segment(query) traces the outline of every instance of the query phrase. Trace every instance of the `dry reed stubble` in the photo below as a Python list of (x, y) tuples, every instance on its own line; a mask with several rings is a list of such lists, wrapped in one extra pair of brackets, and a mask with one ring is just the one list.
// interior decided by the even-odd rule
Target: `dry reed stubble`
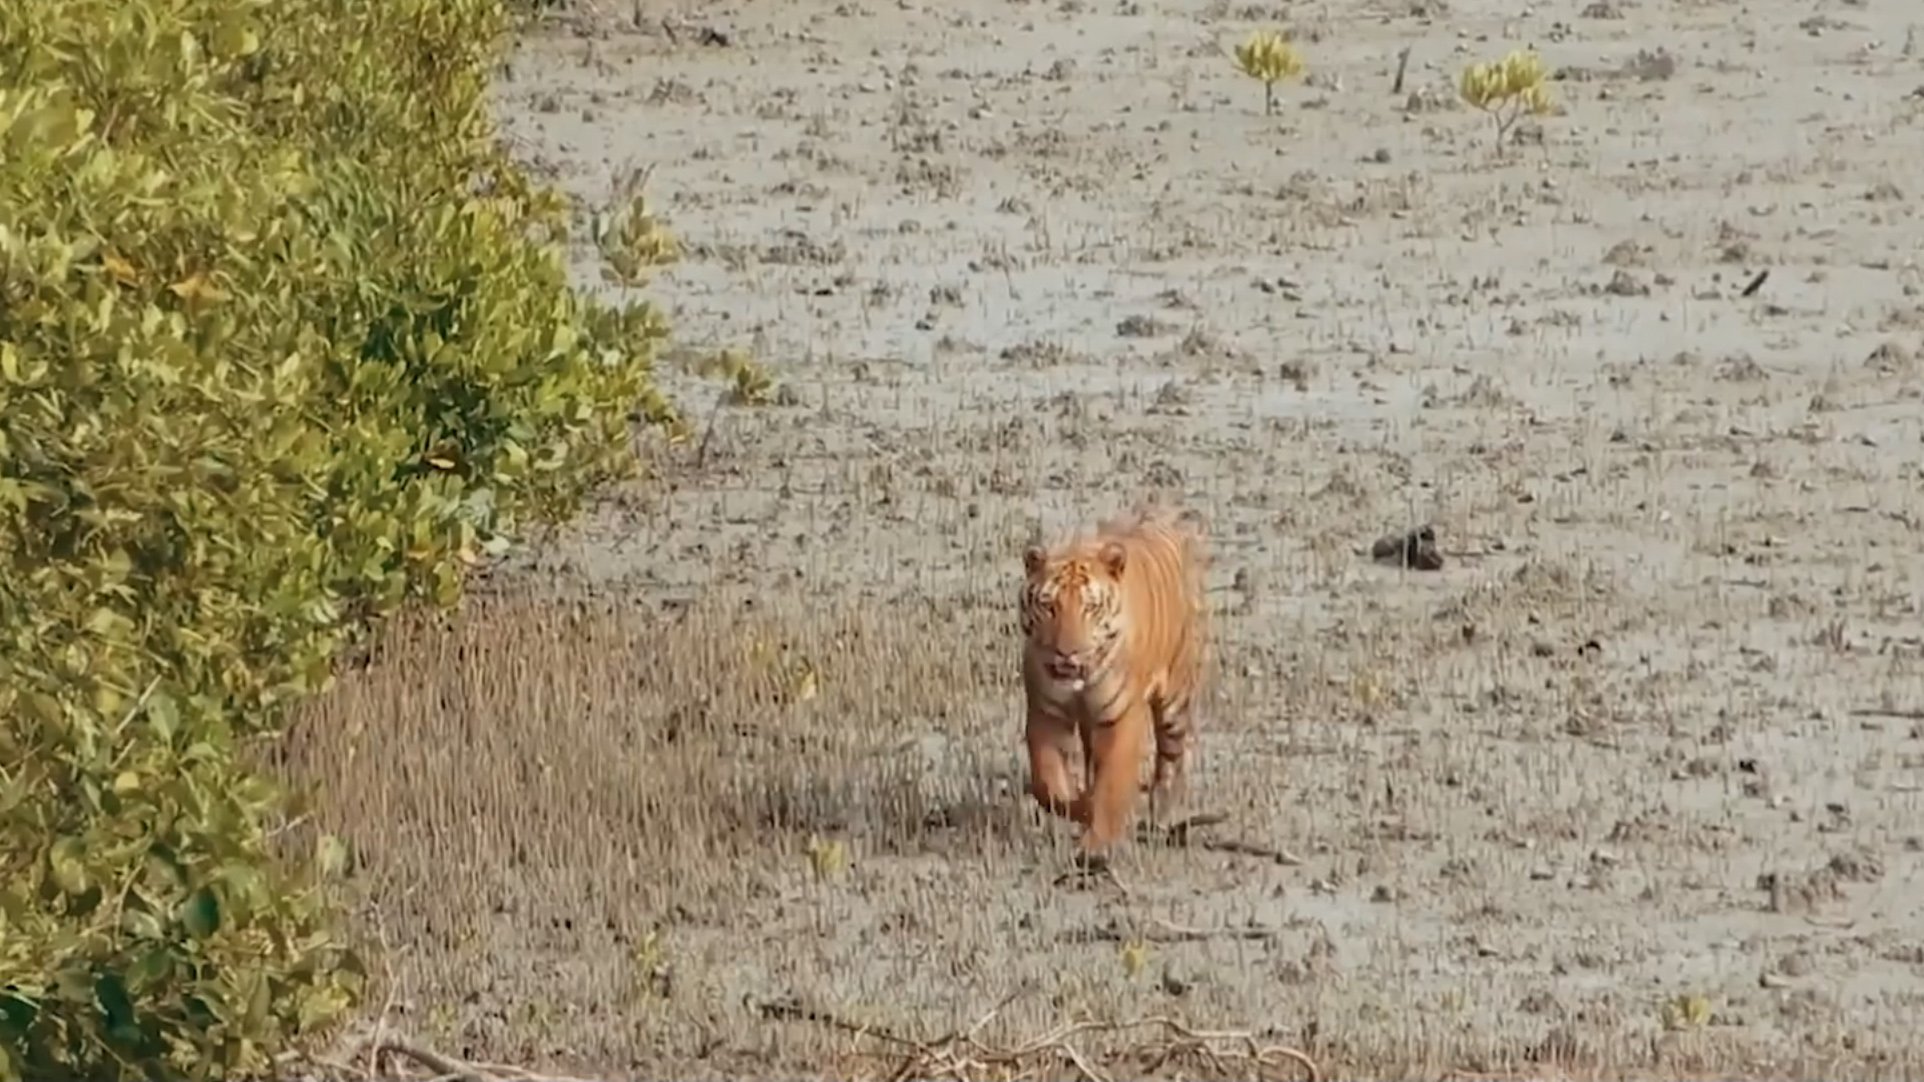
[[(859, 838), (863, 855), (940, 853), (960, 847), (974, 860), (996, 862), (1026, 825), (1019, 803), (995, 800), (1014, 761), (1012, 742), (987, 731), (996, 720), (944, 692), (983, 684), (982, 650), (934, 648), (926, 629), (935, 622), (973, 642), (995, 634), (969, 613), (816, 608), (791, 600), (666, 611), (601, 599), (570, 601), (524, 596), (472, 600), (453, 622), (413, 613), (396, 621), (368, 665), (303, 711), (277, 757), (280, 772), (314, 796), (313, 822), (345, 837), (359, 854), (360, 888), (370, 923), (378, 916), (412, 997), (434, 1008), (492, 992), (497, 968), (560, 966), (544, 976), (585, 983), (580, 993), (649, 1006), (655, 964), (636, 956), (651, 932), (676, 923), (726, 932), (742, 900), (792, 890), (810, 838)], [(460, 1034), (418, 1016), (413, 1024), (474, 1053), (502, 1059), (496, 1038), (537, 1018), (510, 1018)], [(630, 1034), (599, 1039), (580, 1051), (597, 1058), (631, 1053)], [(543, 978), (524, 991), (552, 995)]]
[[(1149, 1019), (1170, 1007), (1117, 975), (1109, 940), (1138, 940), (1203, 982), (1182, 1016), (1276, 1019), (1250, 1032), (1261, 1044), (1299, 1044), (1341, 1072), (1556, 1063), (1580, 1072), (1737, 1063), (1747, 1050), (1713, 1035), (1674, 1035), (1664, 1046), (1623, 1043), (1636, 1022), (1595, 1018), (1581, 1036), (1539, 1037), (1520, 1019), (1465, 1040), (1448, 1018), (1356, 1010), (1343, 963), (1318, 961), (1342, 906), (1312, 919), (1300, 898), (1260, 937), (1198, 891), (1264, 887), (1272, 860), (1153, 856), (1124, 893), (1046, 888), (1063, 849), (1022, 800), (1007, 629), (989, 604), (930, 609), (709, 601), (691, 609), (527, 594), (475, 600), (451, 623), (415, 615), (397, 623), (370, 664), (302, 714), (281, 769), (316, 792), (315, 822), (349, 837), (361, 854), (365, 921), (384, 930), (394, 1029), (470, 1059), (583, 1065), (642, 1064), (683, 1073), (817, 1069), (831, 1062), (862, 1078), (899, 1066), (865, 1041), (797, 1019), (776, 1027), (754, 1005), (791, 998), (818, 1014), (907, 1035), (983, 1009), (983, 994), (1020, 998), (976, 1044), (926, 1039), (911, 1058), (925, 1074), (999, 1063), (1056, 1075), (1141, 1073), (1145, 1041), (1105, 1025), (1077, 1034), (1072, 1056), (1048, 1037), (1068, 1018)], [(1546, 837), (1582, 837), (1578, 823), (1622, 803), (1526, 725), (1512, 754), (1437, 746), (1411, 712), (1461, 678), (1488, 679), (1451, 624), (1403, 619), (1392, 605), (1293, 656), (1249, 649), (1251, 621), (1225, 620), (1232, 650), (1204, 732), (1205, 800), (1305, 851), (1315, 882), (1387, 878), (1401, 898), (1436, 881), (1397, 866), (1441, 837), (1469, 838), (1476, 822), (1513, 821)], [(1462, 863), (1463, 885), (1413, 899), (1411, 939), (1436, 944), (1452, 935), (1419, 923), (1429, 909), (1493, 933), (1515, 917), (1478, 899), (1503, 882), (1500, 849)], [(1476, 604), (1486, 619), (1526, 606), (1548, 618), (1584, 612), (1597, 598), (1542, 587), (1551, 570), (1498, 578)], [(1566, 662), (1527, 658), (1509, 663), (1522, 695), (1496, 714), (1529, 709), (1531, 683), (1577, 679)], [(1301, 956), (1309, 998), (1225, 975)], [(1154, 1049), (1191, 1054), (1187, 1069), (1231, 1077), (1240, 1070), (1175, 1030)], [(1214, 927), (1172, 939), (1155, 929), (1173, 907), (1215, 909)], [(1277, 740), (1279, 722), (1305, 713), (1319, 718), (1314, 745)], [(815, 838), (842, 842), (846, 866), (811, 859)], [(1611, 752), (1577, 750), (1576, 759), (1608, 767)], [(1535, 792), (1514, 787), (1519, 775), (1549, 783)]]
[[(941, 878), (1004, 879), (1015, 864), (1050, 864), (1034, 847), (1050, 838), (1020, 793), (1014, 724), (978, 707), (1014, 696), (998, 666), (1008, 630), (967, 611), (823, 610), (796, 603), (660, 610), (597, 599), (569, 601), (526, 595), (474, 600), (452, 621), (414, 612), (396, 621), (366, 666), (301, 713), (277, 759), (282, 774), (315, 795), (313, 824), (346, 836), (358, 854), (364, 922), (381, 930), (388, 1006), (357, 1056), (421, 1058), (410, 1031), (465, 1059), (609, 1062), (693, 1052), (712, 1045), (716, 994), (766, 995), (798, 977), (793, 964), (706, 977), (685, 957), (668, 964), (652, 952), (664, 927), (684, 945), (709, 940), (710, 957), (781, 951), (735, 916), (745, 900), (787, 896), (841, 870), (816, 863), (814, 876), (794, 874), (817, 837), (848, 838), (866, 859), (893, 854), (912, 876), (933, 855)], [(962, 929), (965, 952), (980, 953), (997, 934), (956, 909), (976, 904), (938, 891), (900, 909), (927, 934)], [(1077, 1050), (1060, 1037), (978, 1045), (975, 1054), (1011, 1066)], [(1156, 1046), (1168, 1055), (1229, 1056), (1174, 1019)], [(1130, 1026), (1096, 1025), (1086, 1054), (1108, 1063), (1142, 1046), (1115, 1037)], [(784, 1062), (813, 1062), (848, 1051), (808, 1032), (785, 1042)], [(939, 616), (950, 648), (921, 647)]]

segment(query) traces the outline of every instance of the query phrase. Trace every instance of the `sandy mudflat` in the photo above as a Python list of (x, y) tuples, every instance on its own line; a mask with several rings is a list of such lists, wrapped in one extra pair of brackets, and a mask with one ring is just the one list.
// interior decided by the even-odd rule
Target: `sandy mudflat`
[[(1182, 1016), (1201, 1026), (1269, 1031), (1351, 1077), (1480, 1070), (1884, 1076), (1917, 1071), (1924, 984), (1924, 552), (1923, 274), (1924, 70), (1901, 2), (1385, 0), (1358, 4), (755, 2), (663, 9), (644, 0), (644, 27), (613, 3), (593, 33), (558, 23), (526, 44), (499, 94), (516, 145), (586, 201), (603, 198), (618, 167), (654, 164), (649, 190), (688, 252), (650, 287), (686, 348), (750, 350), (788, 389), (778, 405), (713, 407), (718, 387), (665, 360), (664, 375), (705, 435), (497, 579), (538, 584), (535, 600), (477, 602), (470, 649), (375, 672), (323, 710), (385, 710), (388, 756), (418, 755), (430, 775), (449, 735), (512, 777), (459, 795), (335, 762), (326, 778), (397, 833), (347, 817), (373, 862), (418, 1030), (458, 1053), (592, 1072), (694, 1075), (887, 1069), (889, 1046), (756, 1009), (781, 998), (930, 1039), (1011, 1000), (982, 1033), (1007, 1044), (1074, 1017)], [(1013, 614), (1022, 545), (1151, 492), (1198, 506), (1212, 527), (1220, 677), (1209, 705), (1194, 802), (1230, 818), (1201, 836), (1287, 854), (1135, 846), (1116, 885), (1056, 886), (1069, 834), (1024, 804)], [(1531, 43), (1555, 69), (1558, 109), (1496, 158), (1489, 121), (1453, 100), (1461, 66)], [(1311, 67), (1271, 117), (1225, 53), (1254, 27), (1291, 27)], [(1446, 563), (1433, 573), (1377, 565), (1365, 551), (1381, 533), (1432, 522)], [(849, 867), (818, 881), (805, 851), (811, 834), (843, 845)], [(1098, 1033), (1077, 1037), (1119, 1077), (1150, 1070)], [(464, 689), (436, 705), (409, 697), (424, 671)], [(557, 615), (552, 584), (599, 600)], [(785, 681), (806, 662), (820, 675), (812, 700)]]

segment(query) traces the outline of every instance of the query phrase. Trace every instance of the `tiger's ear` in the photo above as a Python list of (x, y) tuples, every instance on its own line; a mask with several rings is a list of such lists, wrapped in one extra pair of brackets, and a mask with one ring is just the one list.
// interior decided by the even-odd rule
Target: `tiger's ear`
[(1046, 564), (1047, 554), (1041, 546), (1030, 546), (1024, 551), (1023, 562), (1026, 573), (1032, 576), (1038, 574)]
[(1117, 578), (1121, 577), (1127, 564), (1126, 551), (1120, 543), (1115, 541), (1106, 542), (1100, 552), (1100, 561), (1110, 575)]

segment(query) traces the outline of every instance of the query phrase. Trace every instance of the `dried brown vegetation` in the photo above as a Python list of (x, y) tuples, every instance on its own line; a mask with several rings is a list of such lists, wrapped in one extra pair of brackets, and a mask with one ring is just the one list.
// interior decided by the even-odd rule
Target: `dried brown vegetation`
[[(1139, 845), (1116, 883), (1061, 884), (1069, 839), (1022, 800), (1007, 617), (989, 605), (903, 606), (736, 600), (665, 606), (611, 594), (571, 599), (549, 587), (474, 598), (459, 618), (402, 620), (367, 666), (300, 719), (282, 767), (318, 793), (314, 816), (356, 847), (364, 922), (388, 957), (389, 1025), (466, 1058), (710, 1072), (992, 1065), (1073, 1064), (1072, 1054), (1128, 1075), (1159, 1053), (1191, 1052), (1159, 1067), (1236, 1077), (1238, 1042), (1206, 1050), (1094, 1026), (1069, 1043), (1036, 1040), (1063, 1018), (1256, 1017), (1252, 1040), (1298, 1045), (1347, 1076), (1401, 1066), (1510, 1066), (1544, 1057), (1592, 1071), (1721, 1065), (1734, 1036), (1673, 1034), (1666, 1045), (1631, 1037), (1646, 1019), (1593, 1014), (1597, 998), (1554, 994), (1558, 972), (1608, 965), (1590, 942), (1621, 942), (1630, 926), (1528, 927), (1524, 883), (1541, 904), (1569, 890), (1622, 892), (1624, 871), (1674, 845), (1714, 852), (1728, 845), (1676, 813), (1619, 818), (1606, 832), (1592, 816), (1644, 802), (1584, 785), (1558, 757), (1605, 763), (1629, 733), (1543, 732), (1519, 710), (1508, 729), (1405, 727), (1425, 713), (1419, 691), (1466, 651), (1455, 624), (1351, 643), (1350, 673), (1283, 698), (1287, 715), (1327, 718), (1309, 741), (1263, 721), (1247, 648), (1208, 710), (1206, 797), (1231, 820), (1186, 848)], [(1460, 950), (1511, 971), (1500, 999), (1448, 977), (1421, 1010), (1395, 1006), (1406, 991), (1358, 989), (1356, 972), (1433, 965)], [(1570, 584), (1547, 568), (1444, 606), (1446, 612), (1556, 612)], [(1820, 911), (1884, 869), (1836, 859), (1813, 873), (1800, 914)], [(1523, 641), (1488, 652), (1579, 691), (1585, 662), (1544, 658)], [(1465, 1041), (1438, 1022), (1483, 1003), (1502, 1027)], [(938, 1034), (965, 1030), (999, 1004), (965, 1057)], [(1289, 838), (1303, 853), (1236, 850), (1254, 839)]]

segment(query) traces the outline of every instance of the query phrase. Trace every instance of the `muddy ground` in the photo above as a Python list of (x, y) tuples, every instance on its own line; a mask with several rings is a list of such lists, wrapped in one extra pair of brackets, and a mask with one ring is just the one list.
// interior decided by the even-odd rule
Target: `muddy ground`
[[(1899, 3), (1408, 0), (1337, 4), (807, 0), (665, 7), (643, 0), (559, 19), (527, 41), (499, 86), (505, 127), (524, 154), (589, 203), (634, 164), (687, 252), (644, 293), (668, 309), (683, 352), (663, 364), (699, 438), (645, 453), (655, 474), (496, 575), (454, 631), (404, 623), (392, 654), (309, 712), (300, 762), (365, 860), (363, 925), (387, 945), (392, 1023), (460, 1055), (597, 1074), (796, 1076), (957, 1066), (975, 1078), (1018, 1063), (957, 1043), (922, 1050), (793, 1015), (796, 1006), (925, 1043), (988, 1016), (979, 1043), (1006, 1049), (1064, 1022), (1166, 1016), (1300, 1048), (1340, 1075), (1699, 1073), (1869, 1077), (1918, 1072), (1924, 981), (1924, 594), (1924, 301), (1919, 266), (1924, 63)], [(1192, 804), (1228, 817), (1181, 847), (1136, 845), (1112, 882), (1062, 883), (1069, 833), (1025, 806), (1013, 611), (1022, 547), (1152, 494), (1197, 506), (1211, 524), (1218, 659)], [(1453, 101), (1456, 72), (1524, 44), (1541, 50), (1558, 106), (1498, 157), (1489, 120)], [(1142, 1031), (1077, 1033), (1064, 1042), (1105, 1074), (1236, 1073)], [(1233, 70), (1229, 48), (1259, 26), (1289, 27), (1310, 65), (1265, 118), (1262, 87)], [(731, 404), (685, 358), (725, 346), (752, 352), (782, 384), (770, 405)], [(1367, 555), (1378, 535), (1431, 523), (1444, 567), (1387, 567)], [(1074, 1076), (1064, 1050), (1020, 1059)], [(580, 281), (603, 290), (584, 242)]]

